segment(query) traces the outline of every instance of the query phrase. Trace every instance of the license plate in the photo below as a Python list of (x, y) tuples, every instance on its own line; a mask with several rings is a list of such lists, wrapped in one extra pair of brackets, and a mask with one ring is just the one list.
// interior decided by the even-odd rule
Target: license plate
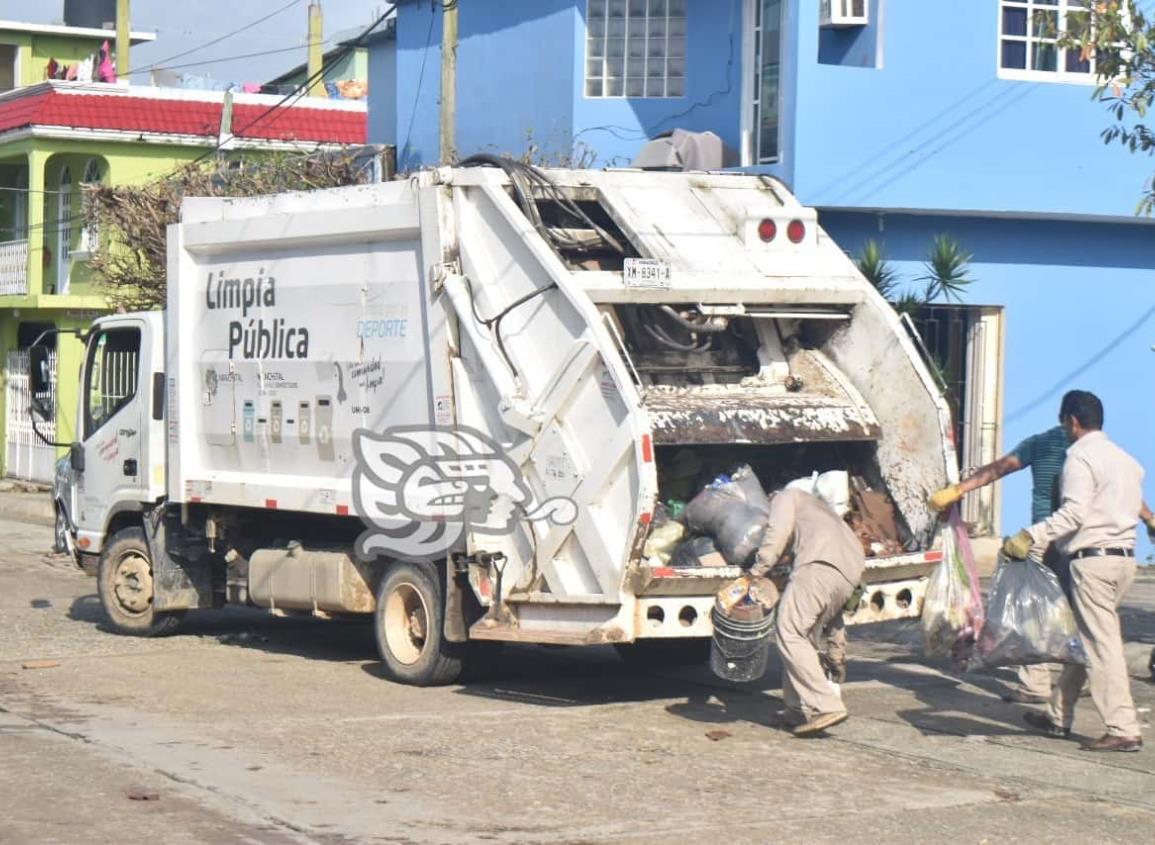
[(632, 258), (626, 258), (624, 262), (624, 283), (626, 287), (636, 287), (668, 289), (670, 285), (670, 267), (658, 259)]

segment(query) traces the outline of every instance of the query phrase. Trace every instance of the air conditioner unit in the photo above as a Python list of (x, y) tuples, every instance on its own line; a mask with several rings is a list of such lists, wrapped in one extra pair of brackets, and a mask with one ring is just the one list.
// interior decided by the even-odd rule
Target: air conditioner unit
[(820, 27), (825, 28), (841, 28), (863, 26), (869, 24), (869, 0), (821, 0), (820, 9)]

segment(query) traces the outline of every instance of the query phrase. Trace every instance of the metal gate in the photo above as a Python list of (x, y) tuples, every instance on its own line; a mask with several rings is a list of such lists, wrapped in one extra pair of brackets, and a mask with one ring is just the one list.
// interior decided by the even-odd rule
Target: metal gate
[[(32, 399), (28, 376), (29, 356), (27, 351), (13, 351), (8, 353), (6, 364), (5, 443), (5, 474), (9, 477), (51, 484), (54, 478), (56, 449), (42, 442), (33, 430), (30, 412)], [(56, 352), (49, 355), (51, 381), (48, 393), (39, 397), (48, 407), (56, 409)], [(55, 415), (47, 420), (38, 419), (38, 429), (50, 441), (55, 438)]]

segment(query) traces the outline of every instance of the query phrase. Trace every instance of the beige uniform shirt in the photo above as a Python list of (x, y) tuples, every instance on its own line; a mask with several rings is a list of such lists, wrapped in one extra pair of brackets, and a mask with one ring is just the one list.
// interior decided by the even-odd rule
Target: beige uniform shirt
[(796, 490), (785, 490), (776, 494), (771, 501), (767, 530), (750, 573), (764, 576), (777, 562), (789, 545), (793, 549), (795, 570), (807, 565), (825, 563), (835, 567), (851, 584), (858, 585), (865, 567), (865, 560), (862, 545), (850, 527), (825, 503), (815, 496)]
[(1069, 448), (1061, 477), (1061, 506), (1049, 518), (1028, 529), (1037, 546), (1057, 542), (1068, 554), (1088, 548), (1133, 548), (1142, 500), (1143, 469), (1134, 459), (1115, 444), (1101, 430), (1085, 434)]

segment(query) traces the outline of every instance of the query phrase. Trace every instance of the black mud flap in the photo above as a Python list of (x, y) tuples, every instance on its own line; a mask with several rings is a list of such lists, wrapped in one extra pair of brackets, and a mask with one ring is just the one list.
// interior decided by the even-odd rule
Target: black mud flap
[(177, 548), (171, 539), (182, 535), (178, 514), (160, 506), (144, 515), (144, 525), (153, 567), (154, 608), (159, 611), (185, 609), (210, 608), (214, 606), (211, 562), (207, 555), (198, 554), (199, 549)]

